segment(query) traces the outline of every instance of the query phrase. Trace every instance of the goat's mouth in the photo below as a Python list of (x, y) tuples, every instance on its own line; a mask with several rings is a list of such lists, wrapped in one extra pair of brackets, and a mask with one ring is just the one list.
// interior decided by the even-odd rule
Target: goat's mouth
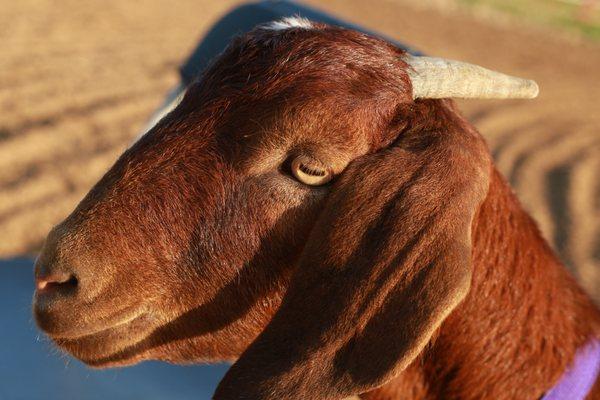
[(99, 368), (113, 366), (121, 366), (133, 364), (142, 360), (141, 354), (135, 350), (137, 344), (143, 342), (155, 327), (156, 320), (150, 313), (142, 313), (134, 317), (131, 317), (115, 325), (84, 335), (72, 338), (50, 337), (59, 347), (90, 366)]
[(143, 313), (123, 322), (89, 334), (71, 338), (50, 337), (58, 347), (92, 367), (101, 368), (115, 366), (121, 366), (133, 364), (142, 360), (141, 354), (135, 350), (137, 344), (142, 342), (153, 330), (156, 322), (150, 313)]
[[(134, 347), (136, 343), (142, 341), (157, 326), (157, 320), (152, 313), (139, 306), (124, 309), (108, 317), (95, 320), (75, 316), (74, 313), (57, 310), (49, 311), (34, 304), (34, 315), (38, 325), (58, 347), (91, 366), (100, 367), (132, 364), (140, 360), (132, 354), (121, 354), (126, 349)], [(88, 313), (93, 315), (93, 310)]]
[(101, 311), (101, 307), (83, 304), (72, 304), (68, 305), (64, 304), (58, 307), (52, 307), (43, 302), (39, 302), (36, 295), (33, 306), (34, 317), (39, 328), (54, 339), (75, 339), (96, 334), (125, 325), (146, 313), (145, 307), (138, 305), (122, 307), (107, 314), (102, 315)]

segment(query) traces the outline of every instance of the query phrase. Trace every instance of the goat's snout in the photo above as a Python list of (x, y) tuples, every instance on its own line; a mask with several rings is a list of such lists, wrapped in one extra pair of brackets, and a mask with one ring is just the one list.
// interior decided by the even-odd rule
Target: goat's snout
[[(126, 274), (117, 276), (118, 264), (107, 249), (108, 236), (89, 234), (97, 226), (89, 227), (95, 222), (89, 219), (87, 226), (76, 219), (80, 216), (76, 214), (54, 228), (47, 237), (34, 268), (35, 292), (33, 306), (33, 314), (38, 327), (53, 339), (83, 360), (89, 360), (89, 345), (95, 354), (101, 354), (102, 350), (97, 346), (97, 340), (106, 343), (107, 354), (114, 350), (117, 342), (126, 342), (136, 335), (143, 335), (146, 324), (150, 324), (146, 304), (129, 296), (130, 292), (141, 289), (134, 278)], [(136, 334), (129, 334), (130, 327), (135, 330)], [(92, 345), (85, 344), (92, 341)]]
[(55, 306), (55, 303), (71, 301), (80, 294), (82, 287), (80, 279), (81, 275), (74, 264), (59, 260), (53, 255), (55, 249), (50, 247), (45, 247), (43, 252), (38, 258), (36, 262), (34, 275), (36, 292), (35, 291), (36, 308), (43, 310)]
[(64, 229), (59, 226), (50, 233), (35, 264), (34, 271), (35, 288), (34, 305), (34, 314), (39, 325), (44, 331), (54, 334), (63, 334), (72, 330), (81, 316), (81, 305), (94, 291), (94, 285), (90, 285), (89, 274), (86, 270), (85, 256), (79, 247), (74, 245), (64, 233)]
[(36, 267), (37, 271), (44, 271), (42, 272), (36, 272), (35, 282), (38, 294), (51, 294), (57, 292), (67, 295), (71, 294), (78, 288), (78, 280), (77, 275), (73, 272), (61, 270), (62, 271), (52, 271), (47, 268), (42, 267), (38, 268)]
[(45, 249), (35, 263), (35, 285), (36, 289), (34, 299), (34, 315), (39, 326), (47, 333), (61, 335), (71, 330), (76, 319), (75, 315), (81, 292), (81, 283), (75, 270), (68, 264), (54, 260), (48, 258), (48, 250)]

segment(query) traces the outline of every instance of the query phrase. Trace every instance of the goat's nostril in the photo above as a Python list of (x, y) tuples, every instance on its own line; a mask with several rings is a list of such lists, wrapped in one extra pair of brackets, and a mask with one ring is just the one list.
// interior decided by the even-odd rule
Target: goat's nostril
[(74, 275), (70, 274), (62, 274), (60, 275), (53, 275), (36, 279), (36, 287), (38, 291), (48, 291), (61, 288), (62, 289), (73, 289), (77, 287), (78, 281)]

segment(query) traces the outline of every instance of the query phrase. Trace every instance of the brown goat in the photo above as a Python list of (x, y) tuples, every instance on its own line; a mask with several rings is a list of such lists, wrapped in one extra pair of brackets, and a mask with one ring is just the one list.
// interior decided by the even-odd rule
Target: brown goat
[[(386, 42), (356, 32), (319, 24), (285, 29), (259, 28), (237, 39), (188, 90), (180, 105), (125, 153), (64, 222), (51, 231), (36, 265), (37, 290), (33, 312), (40, 327), (62, 348), (93, 367), (119, 366), (153, 358), (179, 363), (236, 361), (215, 392), (214, 399), (340, 399), (357, 394), (364, 399), (537, 399), (550, 390), (573, 360), (576, 350), (600, 335), (600, 313), (557, 259), (494, 166), (483, 138), (457, 111), (452, 100), (416, 99), (405, 54)], [(600, 396), (598, 383), (592, 396)]]

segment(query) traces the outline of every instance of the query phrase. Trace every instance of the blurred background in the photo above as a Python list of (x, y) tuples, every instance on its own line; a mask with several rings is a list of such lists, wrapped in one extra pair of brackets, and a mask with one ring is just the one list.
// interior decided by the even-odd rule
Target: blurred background
[[(139, 133), (167, 93), (179, 80), (178, 68), (213, 23), (240, 2), (231, 0), (154, 0), (134, 1), (112, 0), (22, 0), (1, 2), (0, 18), (0, 260), (35, 255), (50, 228), (64, 218)], [(531, 101), (464, 101), (459, 105), (487, 139), (500, 169), (511, 182), (523, 204), (539, 223), (540, 229), (578, 279), (600, 305), (600, 59), (600, 6), (598, 0), (308, 0), (304, 3), (413, 46), (427, 54), (468, 61), (514, 75), (535, 79), (542, 89), (538, 99)]]

